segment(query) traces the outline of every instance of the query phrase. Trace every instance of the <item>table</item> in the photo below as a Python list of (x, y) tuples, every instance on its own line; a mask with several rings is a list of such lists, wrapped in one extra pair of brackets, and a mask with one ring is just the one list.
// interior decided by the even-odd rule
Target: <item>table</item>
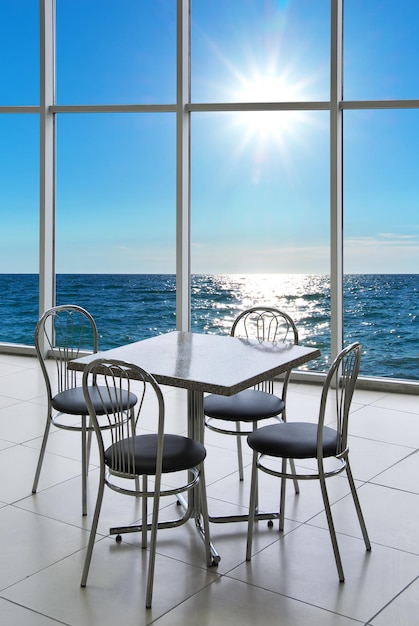
[[(229, 396), (268, 379), (273, 378), (320, 356), (320, 351), (314, 348), (291, 344), (263, 342), (224, 335), (216, 335), (174, 331), (151, 338), (80, 358), (70, 363), (68, 368), (82, 371), (86, 364), (97, 358), (118, 359), (138, 365), (153, 375), (159, 384), (186, 389), (188, 394), (188, 436), (204, 443), (204, 416), (203, 405), (204, 393), (212, 393)], [(210, 516), (211, 522), (247, 521), (247, 515), (214, 518)], [(270, 519), (278, 514), (259, 514), (259, 519)], [(198, 528), (202, 534), (203, 530), (198, 520), (200, 512), (196, 512), (195, 519)], [(218, 562), (219, 556), (213, 547), (213, 560)]]

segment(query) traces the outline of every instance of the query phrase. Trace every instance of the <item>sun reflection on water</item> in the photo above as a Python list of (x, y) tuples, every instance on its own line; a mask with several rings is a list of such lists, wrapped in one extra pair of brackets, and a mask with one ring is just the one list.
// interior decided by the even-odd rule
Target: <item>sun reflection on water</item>
[(193, 323), (194, 329), (209, 333), (228, 334), (234, 320), (241, 311), (257, 305), (266, 305), (282, 309), (293, 318), (298, 328), (300, 342), (321, 348), (330, 345), (330, 300), (329, 293), (330, 281), (327, 275), (276, 274), (227, 274), (225, 275), (210, 276), (200, 275), (194, 276), (192, 285)]

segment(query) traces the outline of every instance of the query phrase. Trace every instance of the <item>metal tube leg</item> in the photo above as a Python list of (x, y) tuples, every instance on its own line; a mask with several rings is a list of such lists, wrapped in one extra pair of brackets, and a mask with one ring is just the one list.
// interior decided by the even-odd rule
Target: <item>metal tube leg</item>
[[(161, 477), (156, 475), (155, 491), (153, 503), (152, 523), (150, 547), (149, 563), (146, 594), (146, 608), (151, 608), (153, 588), (154, 578), (155, 563), (156, 547), (158, 524), (159, 507), (161, 484)], [(143, 521), (142, 527), (147, 526)], [(144, 477), (146, 481), (148, 479)]]
[(251, 560), (252, 545), (253, 537), (254, 517), (256, 504), (257, 492), (257, 458), (258, 454), (255, 450), (253, 453), (252, 470), (251, 480), (250, 497), (249, 507), (248, 522), (247, 542), (246, 553), (246, 560), (249, 561)]
[[(196, 441), (203, 444), (204, 434), (204, 423), (203, 400), (203, 394), (199, 392), (195, 392), (191, 390), (188, 390), (188, 436)], [(199, 495), (195, 489), (193, 489), (188, 492), (188, 501), (192, 506), (193, 509), (198, 508), (198, 515), (199, 513)]]
[(97, 498), (96, 503), (90, 534), (85, 560), (81, 581), (81, 588), (86, 586), (90, 565), (95, 539), (101, 507), (103, 499), (104, 489), (105, 484), (104, 481), (104, 472), (101, 471), (100, 479)]
[[(147, 498), (144, 494), (142, 497), (142, 547), (144, 550), (147, 546), (147, 525), (148, 505)], [(148, 481), (146, 475), (143, 475), (142, 480), (142, 489), (144, 493), (147, 491), (147, 485)]]
[(84, 414), (81, 419), (82, 423), (81, 437), (82, 441), (82, 515), (85, 516), (87, 515), (87, 452), (86, 429), (86, 417)]
[(90, 418), (89, 420), (89, 427), (87, 431), (87, 440), (86, 467), (86, 475), (88, 475), (89, 469), (90, 459), (91, 449), (92, 437), (93, 433), (92, 422)]
[(359, 500), (353, 477), (349, 462), (349, 458), (346, 461), (346, 471), (354, 502), (358, 517), (366, 548), (367, 552), (371, 550), (371, 545), (362, 511)]
[(330, 505), (329, 499), (326, 486), (326, 481), (322, 470), (319, 471), (320, 482), (323, 500), (331, 539), (336, 563), (340, 582), (344, 582), (345, 579), (342, 564), (333, 520)]
[[(239, 480), (242, 481), (244, 480), (243, 468), (243, 464), (242, 449), (241, 435), (237, 434), (236, 438), (237, 446), (238, 463), (239, 473)], [(236, 429), (239, 434), (240, 431), (240, 424), (238, 421), (236, 424)]]
[(203, 394), (200, 392), (196, 392), (192, 390), (188, 390), (188, 437), (189, 437), (203, 444), (204, 432), (204, 421), (203, 398)]
[(296, 494), (298, 495), (300, 493), (298, 481), (296, 477), (296, 472), (294, 459), (289, 459), (289, 460), (291, 471), (294, 477), (293, 476), (293, 481), (295, 493)]
[[(280, 497), (279, 525), (279, 531), (283, 531), (284, 527), (285, 513), (285, 509), (286, 487), (286, 479), (283, 475), (281, 478)], [(283, 458), (282, 461), (282, 472), (286, 474), (286, 469), (287, 459)]]
[(32, 489), (32, 493), (36, 493), (38, 485), (41, 470), (45, 453), (51, 422), (50, 412), (49, 410), (43, 437), (43, 439), (40, 451)]
[[(211, 543), (209, 525), (209, 519), (207, 502), (206, 485), (204, 466), (203, 462), (200, 467), (200, 481), (199, 479), (200, 494), (202, 517), (203, 523), (204, 535), (205, 553), (207, 566), (211, 566), (213, 562), (211, 551)], [(214, 561), (218, 563), (219, 559), (218, 558), (218, 562), (215, 558)]]
[[(257, 513), (259, 509), (259, 476), (257, 472), (256, 474), (256, 479), (255, 494), (256, 492), (255, 498), (255, 502), (254, 509), (255, 513)], [(258, 424), (256, 420), (253, 423), (253, 431), (254, 431), (258, 428)]]
[[(204, 402), (203, 393), (191, 390), (188, 390), (188, 436), (196, 441), (203, 444), (204, 442), (204, 413), (203, 406)], [(191, 507), (197, 528), (204, 541), (206, 541), (205, 532), (205, 526), (203, 530), (200, 521), (201, 495), (198, 488), (194, 488), (188, 491), (188, 508)], [(214, 546), (210, 542), (210, 547), (212, 558), (214, 564), (220, 562), (220, 557)]]
[[(296, 472), (294, 459), (289, 458), (289, 460), (291, 472), (294, 476), (293, 480), (294, 486), (295, 494), (299, 494), (300, 493), (298, 481), (296, 477)], [(283, 411), (281, 417), (279, 417), (279, 421), (287, 422), (286, 415), (286, 411), (285, 407)]]

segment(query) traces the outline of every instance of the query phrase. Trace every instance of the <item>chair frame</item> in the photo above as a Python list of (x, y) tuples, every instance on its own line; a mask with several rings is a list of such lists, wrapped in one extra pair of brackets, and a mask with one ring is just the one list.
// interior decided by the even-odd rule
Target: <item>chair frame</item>
[[(352, 473), (349, 458), (348, 431), (348, 423), (351, 403), (356, 384), (360, 366), (362, 348), (360, 343), (356, 342), (343, 349), (333, 361), (323, 385), (321, 397), (317, 430), (317, 443), (316, 450), (317, 472), (296, 474), (287, 472), (286, 467), (287, 457), (273, 457), (261, 454), (255, 449), (253, 455), (246, 556), (247, 561), (251, 560), (254, 519), (252, 513), (257, 497), (257, 471), (260, 470), (270, 475), (281, 478), (279, 528), (280, 532), (284, 529), (286, 484), (286, 479), (311, 480), (319, 480), (330, 535), (339, 579), (343, 583), (345, 579), (326, 484), (326, 478), (340, 474), (345, 470), (367, 552), (371, 550), (371, 545)], [(336, 423), (337, 441), (336, 454), (332, 457), (323, 457), (323, 431), (328, 398), (334, 390), (336, 409)], [(339, 466), (329, 470), (325, 469), (324, 462), (325, 458), (336, 458), (339, 462)], [(282, 458), (281, 472), (272, 468), (268, 463), (271, 458)]]
[[(298, 330), (292, 318), (285, 312), (275, 307), (259, 305), (247, 309), (239, 314), (234, 321), (230, 331), (230, 336), (242, 337), (248, 339), (254, 339), (261, 342), (266, 341), (277, 343), (286, 343), (290, 335), (294, 344), (298, 346), (299, 339)], [(244, 478), (242, 444), (242, 437), (247, 436), (257, 428), (261, 419), (252, 421), (252, 430), (241, 428), (241, 422), (236, 420), (236, 430), (214, 425), (212, 421), (225, 423), (223, 419), (205, 416), (205, 427), (212, 431), (223, 434), (236, 436), (239, 476), (241, 482)], [(281, 421), (286, 421), (286, 399), (289, 381), (293, 370), (289, 369), (283, 377), (281, 398), (285, 404), (284, 410), (275, 418)], [(255, 385), (253, 389), (274, 395), (274, 379), (269, 379)], [(295, 492), (299, 493), (298, 482), (294, 481)]]
[[(88, 332), (92, 334), (92, 353), (98, 352), (98, 333), (96, 323), (91, 314), (82, 307), (72, 304), (65, 304), (49, 308), (39, 319), (35, 329), (35, 348), (46, 386), (48, 403), (47, 418), (32, 489), (32, 493), (36, 493), (48, 440), (51, 424), (61, 429), (66, 430), (80, 432), (82, 437), (82, 511), (85, 516), (87, 512), (87, 479), (90, 451), (91, 434), (92, 430), (86, 424), (86, 415), (81, 415), (81, 424), (71, 424), (59, 420), (64, 415), (71, 415), (54, 410), (52, 403), (55, 395), (51, 381), (51, 377), (47, 365), (47, 361), (54, 361), (54, 372), (57, 378), (57, 393), (77, 387), (77, 373), (67, 367), (69, 362), (81, 356), (86, 350), (82, 349), (84, 335)], [(83, 322), (77, 333), (74, 324), (76, 318)], [(57, 334), (62, 339), (57, 346)], [(67, 338), (69, 334), (74, 341), (69, 342)], [(87, 441), (86, 432), (90, 433)]]
[[(87, 479), (91, 445), (92, 425), (86, 423), (87, 414), (79, 416), (81, 421), (76, 424), (69, 422), (68, 417), (76, 414), (60, 412), (53, 407), (53, 399), (57, 394), (80, 386), (80, 376), (76, 371), (68, 369), (68, 363), (90, 351), (83, 347), (86, 334), (91, 342), (91, 352), (96, 353), (98, 349), (98, 333), (95, 321), (91, 314), (85, 309), (77, 305), (67, 304), (53, 307), (43, 313), (37, 323), (35, 331), (35, 348), (46, 386), (48, 406), (46, 423), (31, 493), (36, 494), (45, 453), (51, 424), (60, 429), (81, 433), (82, 456), (82, 514), (87, 515)], [(57, 380), (57, 391), (53, 392), (53, 387), (47, 362), (54, 362), (54, 374)]]
[[(110, 535), (117, 535), (117, 543), (121, 540), (120, 533), (141, 532), (142, 548), (147, 548), (147, 531), (151, 530), (150, 549), (146, 595), (146, 608), (151, 608), (154, 576), (157, 533), (158, 529), (176, 527), (188, 521), (194, 510), (194, 497), (190, 498), (191, 502), (187, 507), (183, 516), (174, 520), (162, 522), (158, 521), (160, 496), (178, 495), (178, 504), (182, 503), (180, 494), (186, 492), (196, 492), (194, 496), (200, 498), (200, 513), (195, 512), (197, 528), (203, 528), (202, 536), (205, 546), (205, 555), (207, 566), (217, 564), (212, 560), (208, 512), (205, 482), (204, 463), (186, 470), (188, 474), (188, 481), (179, 486), (162, 489), (161, 482), (162, 472), (165, 411), (164, 399), (160, 387), (153, 376), (140, 367), (123, 361), (103, 359), (99, 358), (91, 362), (84, 370), (82, 383), (89, 414), (98, 443), (100, 462), (100, 475), (98, 491), (81, 582), (82, 587), (86, 586), (104, 493), (106, 486), (119, 493), (142, 498), (142, 523), (129, 526), (110, 528)], [(108, 431), (116, 448), (121, 440), (131, 442), (135, 435), (146, 392), (153, 392), (158, 403), (157, 430), (158, 441), (156, 459), (156, 471), (151, 475), (155, 478), (154, 489), (149, 489), (146, 475), (139, 476), (135, 471), (134, 448), (131, 457), (124, 456), (115, 460), (116, 465), (126, 464), (122, 471), (113, 471), (105, 462), (105, 447), (102, 433), (90, 395), (91, 386), (88, 382), (91, 376), (105, 379), (105, 388), (116, 389), (117, 394), (125, 388), (129, 393), (132, 383), (136, 384), (135, 393), (140, 399), (124, 420), (122, 403), (117, 403), (112, 413), (105, 414), (109, 421)], [(147, 498), (153, 498), (152, 518), (151, 523), (147, 523)], [(115, 478), (125, 479), (134, 483), (131, 487), (125, 487), (115, 482)], [(139, 385), (142, 392), (137, 391)]]

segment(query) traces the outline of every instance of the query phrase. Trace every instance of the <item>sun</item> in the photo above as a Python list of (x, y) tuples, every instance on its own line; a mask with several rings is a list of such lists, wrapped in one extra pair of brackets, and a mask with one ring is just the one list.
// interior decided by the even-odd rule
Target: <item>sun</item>
[[(290, 64), (281, 72), (277, 72), (276, 63), (268, 61), (265, 67), (259, 67), (253, 62), (246, 72), (240, 71), (235, 72), (237, 81), (236, 86), (228, 90), (232, 101), (240, 103), (265, 103), (269, 104), (278, 103), (296, 103), (304, 101), (308, 80), (301, 80), (294, 78), (295, 74)], [(239, 120), (247, 129), (247, 136), (264, 141), (275, 141), (281, 143), (286, 135), (295, 137), (299, 125), (307, 120), (306, 111), (290, 110), (285, 110), (244, 111), (240, 113)]]
[(296, 110), (276, 110), (268, 107), (274, 103), (293, 103), (301, 101), (304, 83), (293, 81), (289, 71), (285, 71), (280, 74), (267, 70), (258, 70), (254, 65), (252, 71), (247, 73), (236, 72), (236, 87), (229, 89), (229, 100), (236, 103), (267, 104), (267, 110), (245, 110), (235, 113), (229, 120), (229, 126), (237, 139), (235, 146), (235, 153), (238, 158), (250, 152), (252, 163), (252, 183), (257, 184), (267, 177), (270, 179), (275, 165), (280, 160), (282, 169), (288, 171), (288, 175), (294, 175), (295, 164), (291, 155), (296, 145), (303, 147), (307, 145), (308, 133), (306, 128), (314, 122), (308, 111)]
[(301, 49), (293, 52), (284, 49), (283, 37), (256, 38), (241, 37), (239, 48), (222, 47), (212, 39), (208, 38), (208, 46), (213, 57), (218, 59), (216, 66), (221, 80), (217, 81), (212, 77), (210, 84), (214, 92), (219, 94), (219, 102), (237, 105), (237, 110), (227, 112), (222, 132), (227, 136), (228, 131), (232, 132), (231, 141), (238, 164), (243, 164), (242, 159), (250, 158), (254, 169), (253, 181), (258, 184), (264, 179), (271, 180), (278, 163), (293, 177), (296, 172), (295, 154), (297, 148), (309, 148), (312, 127), (325, 124), (310, 108), (305, 106), (324, 83), (324, 68), (319, 66), (317, 71), (306, 72)]
[(289, 102), (301, 100), (303, 99), (307, 81), (300, 80), (293, 78), (295, 70), (290, 64), (278, 73), (277, 62), (267, 60), (263, 67), (259, 67), (254, 60), (247, 62), (246, 72), (240, 71), (235, 72), (236, 78), (238, 82), (236, 87), (231, 90), (231, 95), (236, 97), (238, 102)]
[[(249, 149), (253, 149), (259, 174), (254, 178), (259, 181), (261, 172), (271, 160), (272, 153), (280, 154), (282, 165), (292, 167), (290, 153), (295, 145), (306, 145), (309, 126), (313, 125), (313, 116), (309, 110), (298, 110), (299, 103), (307, 102), (312, 83), (318, 81), (318, 76), (302, 76), (297, 59), (289, 59), (284, 63), (279, 50), (273, 48), (264, 55), (253, 55), (251, 46), (243, 46), (246, 51), (242, 56), (240, 64), (233, 62), (214, 44), (222, 63), (227, 71), (229, 79), (222, 87), (224, 101), (240, 104), (247, 104), (246, 110), (235, 112), (229, 119), (230, 128), (234, 129), (238, 138), (235, 152), (239, 155)], [(264, 110), (251, 110), (253, 105), (266, 105)], [(274, 109), (276, 104), (283, 105), (285, 110)]]

